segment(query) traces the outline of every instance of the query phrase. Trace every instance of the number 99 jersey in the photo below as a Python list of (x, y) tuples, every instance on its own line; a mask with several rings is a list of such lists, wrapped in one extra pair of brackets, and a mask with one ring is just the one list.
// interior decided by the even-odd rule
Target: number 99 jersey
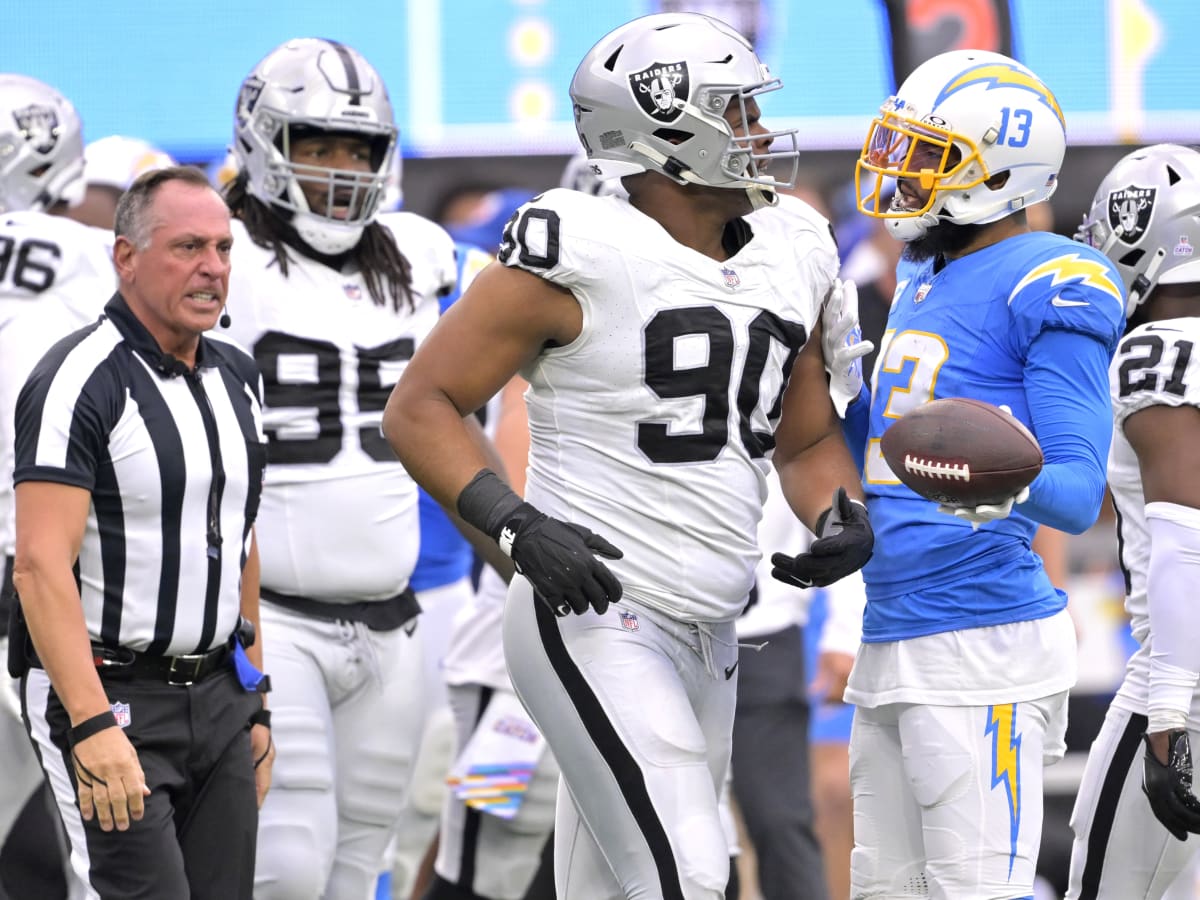
[(555, 188), (522, 207), (507, 224), (498, 259), (571, 291), (582, 308), (582, 332), (570, 345), (545, 349), (522, 373), (530, 385), (526, 394), (531, 442), (526, 497), (544, 513), (584, 525), (613, 541), (625, 558), (607, 563), (631, 598), (681, 620), (721, 621), (735, 618), (743, 608), (760, 554), (756, 539), (782, 396), (796, 355), (810, 336), (838, 267), (828, 223), (801, 201), (789, 197), (728, 226), (742, 246), (722, 263), (678, 243), (656, 222), (619, 197), (601, 197)]
[(232, 271), (227, 309), (232, 324), (223, 332), (251, 352), (262, 375), (269, 464), (257, 524), (263, 586), (277, 592), (335, 603), (389, 598), (404, 590), (415, 563), (419, 542), (417, 486), (397, 460), (381, 432), (382, 411), (403, 368), (438, 319), (438, 296), (452, 289), (456, 276), (453, 241), (439, 226), (412, 213), (392, 213), (376, 219), (390, 230), (411, 265), (414, 310), (405, 302), (376, 305), (359, 271), (339, 271), (289, 249), (288, 276), (283, 278), (271, 250), (255, 245), (240, 222), (235, 221)]

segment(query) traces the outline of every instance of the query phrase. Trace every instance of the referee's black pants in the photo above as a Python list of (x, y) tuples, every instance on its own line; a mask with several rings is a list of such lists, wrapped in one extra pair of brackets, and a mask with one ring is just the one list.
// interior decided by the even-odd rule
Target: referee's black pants
[(22, 682), (27, 723), (55, 794), (72, 847), (72, 862), (103, 900), (251, 900), (258, 815), (248, 717), (262, 705), (260, 696), (244, 691), (231, 667), (223, 667), (195, 685), (176, 686), (141, 675), (134, 678), (104, 670), (102, 680), (110, 703), (128, 703), (130, 720), (125, 732), (136, 750), (151, 793), (145, 800), (145, 816), (126, 831), (103, 832), (97, 816), (85, 823), (78, 812), (75, 777), (67, 742), (70, 721), (42, 669), (31, 669)]

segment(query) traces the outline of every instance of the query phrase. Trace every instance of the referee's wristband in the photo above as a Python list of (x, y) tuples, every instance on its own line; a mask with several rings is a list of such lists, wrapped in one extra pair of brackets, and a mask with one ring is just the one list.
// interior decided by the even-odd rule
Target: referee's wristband
[(114, 714), (111, 710), (107, 710), (87, 719), (75, 726), (71, 727), (68, 733), (69, 742), (73, 746), (102, 731), (112, 727), (118, 727), (118, 723)]
[(261, 725), (271, 729), (271, 710), (263, 708), (253, 713), (249, 719), (250, 726)]

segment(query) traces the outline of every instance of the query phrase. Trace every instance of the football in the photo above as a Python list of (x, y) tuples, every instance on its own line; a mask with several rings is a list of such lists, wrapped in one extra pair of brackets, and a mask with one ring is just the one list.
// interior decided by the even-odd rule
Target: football
[(903, 416), (885, 431), (881, 441), (882, 453), (895, 476), (917, 494), (935, 502), (965, 506), (1002, 503), (1032, 482), (1043, 466), (1043, 455), (1035, 437), (1024, 424), (1005, 410), (981, 401), (965, 398), (946, 398), (929, 402)]

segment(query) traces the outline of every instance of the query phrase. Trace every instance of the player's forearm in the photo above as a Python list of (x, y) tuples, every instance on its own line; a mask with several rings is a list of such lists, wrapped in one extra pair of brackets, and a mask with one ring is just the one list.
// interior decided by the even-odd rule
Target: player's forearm
[(871, 395), (865, 381), (857, 398), (848, 405), (845, 416), (841, 421), (843, 436), (861, 476), (865, 466), (865, 449), (869, 430)]
[(863, 496), (859, 474), (838, 431), (831, 431), (817, 442), (785, 459), (776, 458), (776, 466), (784, 495), (793, 511), (810, 530), (814, 530), (819, 516), (830, 507), (833, 493), (839, 487), (845, 487), (850, 498), (862, 502)]
[(462, 490), (480, 470), (489, 467), (490, 461), (478, 442), (471, 434), (459, 411), (443, 392), (407, 384), (402, 377), (390, 396), (383, 418), (383, 431), (393, 450), (410, 475), (446, 509), (456, 509), (458, 497)]
[[(1147, 577), (1148, 608), (1151, 626), (1150, 639), (1151, 662), (1148, 710), (1152, 719), (1179, 728), (1185, 727), (1195, 688), (1200, 678), (1200, 643), (1194, 639), (1194, 604), (1190, 596), (1200, 579), (1200, 510), (1173, 503), (1155, 502), (1146, 505), (1146, 516), (1151, 538), (1151, 549)], [(1161, 724), (1150, 731), (1166, 730), (1166, 724)]]
[(1030, 499), (1019, 507), (1022, 513), (1039, 522), (1073, 534), (1081, 533), (1095, 523), (1103, 499), (1106, 480), (1106, 462), (1111, 439), (1112, 419), (1107, 379), (1108, 351), (1098, 340), (1085, 335), (1066, 332), (1049, 332), (1037, 338), (1030, 350), (1025, 379), (1025, 388), (1034, 430), (1046, 460), (1042, 471), (1030, 486)]
[(71, 720), (74, 725), (111, 708), (98, 675), (79, 596), (71, 569), (46, 566), (19, 554), (14, 565), (14, 585), (18, 593), (29, 632), (39, 659)]

